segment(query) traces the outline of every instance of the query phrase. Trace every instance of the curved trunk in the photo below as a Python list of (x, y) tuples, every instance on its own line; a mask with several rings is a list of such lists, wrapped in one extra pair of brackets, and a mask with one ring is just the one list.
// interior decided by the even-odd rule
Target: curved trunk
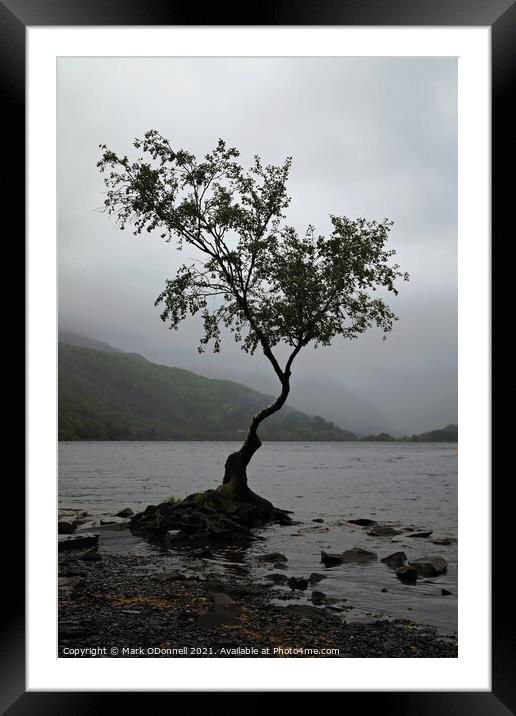
[(249, 430), (241, 448), (237, 451), (229, 455), (226, 461), (223, 485), (231, 488), (232, 494), (236, 499), (257, 498), (248, 487), (246, 468), (254, 454), (261, 447), (261, 441), (257, 432), (259, 426), (263, 420), (280, 410), (286, 401), (290, 390), (290, 373), (285, 373), (281, 380), (282, 389), (280, 394), (274, 402), (254, 415)]

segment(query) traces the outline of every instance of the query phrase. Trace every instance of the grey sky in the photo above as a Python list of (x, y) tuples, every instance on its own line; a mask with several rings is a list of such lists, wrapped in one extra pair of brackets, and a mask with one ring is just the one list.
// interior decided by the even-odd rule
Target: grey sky
[[(358, 58), (196, 58), (140, 59), (61, 58), (58, 63), (59, 326), (103, 340), (158, 362), (185, 367), (204, 374), (236, 379), (263, 390), (274, 390), (274, 380), (262, 356), (249, 357), (227, 339), (219, 356), (197, 354), (199, 328), (195, 322), (185, 323), (180, 332), (169, 332), (153, 304), (166, 279), (193, 253), (162, 242), (158, 234), (137, 238), (114, 227), (113, 219), (95, 209), (102, 206), (104, 186), (96, 166), (100, 142), (121, 153), (130, 152), (132, 140), (152, 127), (170, 138), (175, 145), (204, 155), (220, 137), (238, 148), (245, 163), (257, 152), (267, 164), (294, 157), (289, 189), (292, 200), (286, 221), (302, 230), (310, 222), (323, 234), (329, 230), (328, 214), (395, 220), (390, 243), (399, 252), (395, 260), (412, 275), (392, 304), (400, 318), (386, 342), (374, 330), (351, 343), (339, 338), (330, 349), (307, 350), (298, 361), (290, 404), (308, 410), (306, 387), (317, 377), (327, 382), (310, 399), (313, 413), (325, 415), (326, 400), (337, 384), (371, 406), (372, 423), (389, 431), (417, 432), (457, 421), (457, 71), (456, 59)], [(343, 413), (351, 430), (353, 417), (346, 413), (346, 391), (342, 391)]]

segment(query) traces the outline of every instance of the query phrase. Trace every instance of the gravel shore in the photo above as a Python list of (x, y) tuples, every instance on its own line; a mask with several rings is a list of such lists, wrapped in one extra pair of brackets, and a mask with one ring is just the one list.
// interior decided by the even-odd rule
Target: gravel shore
[[(98, 561), (83, 561), (77, 552), (71, 550), (59, 553), (59, 614), (58, 657), (167, 657), (247, 657), (256, 658), (279, 657), (349, 657), (436, 657), (453, 658), (457, 656), (457, 641), (455, 637), (443, 637), (433, 628), (405, 620), (369, 620), (363, 623), (347, 623), (344, 608), (324, 602), (320, 607), (293, 603), (275, 585), (252, 582), (247, 575), (172, 570), (160, 553), (145, 556), (112, 554), (104, 551)], [(279, 598), (285, 600), (284, 606), (278, 603)]]

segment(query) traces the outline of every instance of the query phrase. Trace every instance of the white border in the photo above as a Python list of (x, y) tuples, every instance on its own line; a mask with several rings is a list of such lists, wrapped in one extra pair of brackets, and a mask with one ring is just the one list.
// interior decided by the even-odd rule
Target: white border
[[(289, 27), (253, 28), (105, 28), (28, 28), (28, 182), (28, 409), (27, 548), (27, 690), (318, 690), (491, 690), (490, 651), (489, 293), (490, 239), (490, 28), (303, 28)], [(233, 659), (230, 670), (225, 659), (56, 659), (55, 556), (56, 392), (56, 56), (133, 56), (137, 47), (139, 56), (334, 56), (457, 56), (459, 60), (459, 461), (459, 657), (455, 659), (273, 659)]]

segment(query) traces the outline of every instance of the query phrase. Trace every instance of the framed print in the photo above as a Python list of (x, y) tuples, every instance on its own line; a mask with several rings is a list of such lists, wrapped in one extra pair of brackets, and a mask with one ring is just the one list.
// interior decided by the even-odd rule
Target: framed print
[[(3, 633), (3, 712), (14, 714), (96, 711), (108, 692), (342, 691), (347, 698), (386, 702), (403, 713), (509, 713), (516, 708), (512, 674), (514, 650), (498, 581), (510, 520), (490, 518), (499, 491), (491, 486), (490, 307), (491, 223), (500, 234), (510, 201), (502, 173), (510, 130), (507, 106), (513, 59), (514, 7), (509, 3), (344, 3), (292, 9), (277, 2), (250, 23), (227, 13), (199, 18), (163, 3), (45, 3), (2, 1), (2, 74), (8, 117), (9, 215), (26, 216), (27, 340), (26, 583), (22, 594), (24, 554), (18, 537), (7, 558), (12, 579)], [(13, 487), (14, 504), (23, 502), (21, 481)]]

